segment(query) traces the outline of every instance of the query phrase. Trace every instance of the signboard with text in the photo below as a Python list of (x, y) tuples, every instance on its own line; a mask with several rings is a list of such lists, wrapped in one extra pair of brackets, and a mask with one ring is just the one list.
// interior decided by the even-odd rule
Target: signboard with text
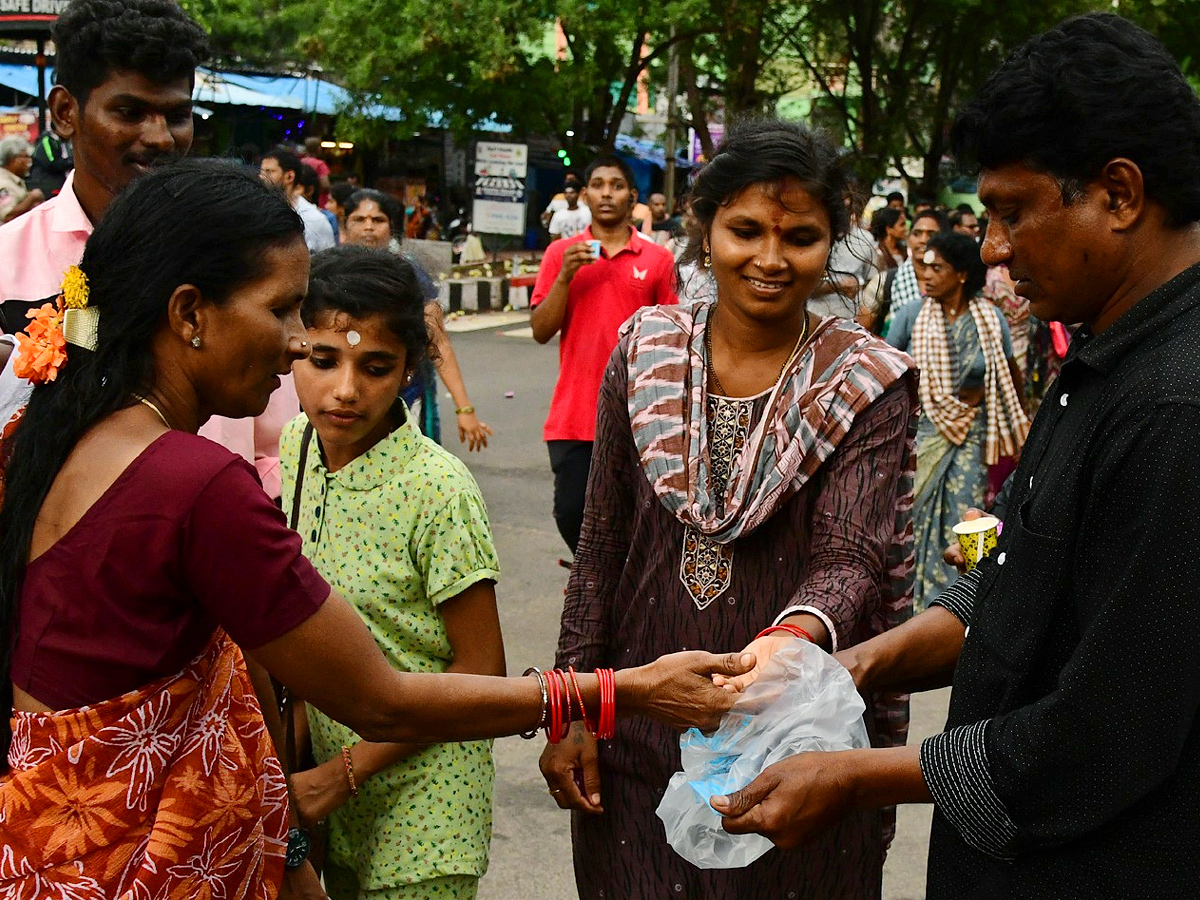
[(68, 5), (69, 0), (0, 0), (0, 34), (7, 35), (48, 33), (54, 22)]
[(525, 231), (526, 205), (526, 183), (528, 163), (528, 146), (524, 144), (488, 142), (478, 142), (475, 147), (473, 229), (477, 232), (489, 234), (523, 235)]

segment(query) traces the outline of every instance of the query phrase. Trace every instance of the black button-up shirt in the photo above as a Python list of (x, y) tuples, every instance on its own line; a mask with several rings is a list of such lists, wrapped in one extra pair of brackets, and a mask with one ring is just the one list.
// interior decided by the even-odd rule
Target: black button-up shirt
[(970, 625), (955, 677), (947, 731), (923, 743), (920, 764), (937, 802), (930, 851), (928, 898), (932, 900), (976, 898), (1160, 898), (1174, 900), (1200, 893), (1200, 453), (1200, 265), (1151, 293), (1101, 335), (1077, 334), (1060, 376), (1039, 410), (1015, 475), (1001, 542), (986, 562), (947, 591), (943, 604)]

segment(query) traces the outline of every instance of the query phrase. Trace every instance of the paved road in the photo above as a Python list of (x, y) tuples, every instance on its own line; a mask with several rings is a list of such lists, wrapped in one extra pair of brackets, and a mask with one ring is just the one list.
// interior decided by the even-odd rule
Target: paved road
[[(502, 573), (498, 594), (510, 675), (533, 665), (546, 666), (553, 657), (566, 574), (556, 561), (567, 553), (551, 517), (552, 480), (540, 431), (557, 371), (557, 347), (536, 345), (517, 316), (504, 316), (501, 326), (483, 330), (456, 331), (491, 321), (480, 317), (453, 323), (453, 342), (478, 414), (498, 432), (484, 453), (467, 455), (449, 434), (446, 445), (464, 455), (483, 490), (501, 557)], [(571, 868), (568, 818), (549, 798), (536, 766), (542, 743), (511, 738), (496, 743), (497, 776), (491, 868), (481, 883), (480, 900), (570, 900), (576, 896)], [(897, 835), (885, 871), (884, 900), (917, 900), (924, 896), (924, 862), (928, 831), (928, 808), (903, 808)], [(914, 704), (914, 738), (936, 731), (945, 718), (946, 695), (942, 692), (920, 697)]]

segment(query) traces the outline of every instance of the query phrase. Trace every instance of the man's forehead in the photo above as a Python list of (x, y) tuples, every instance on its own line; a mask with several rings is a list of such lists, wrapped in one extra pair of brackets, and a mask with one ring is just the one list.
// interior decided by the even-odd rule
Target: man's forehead
[(100, 94), (107, 100), (120, 99), (167, 106), (191, 105), (194, 77), (189, 74), (164, 82), (155, 81), (144, 74), (133, 70), (113, 69), (108, 72), (106, 78), (92, 91), (93, 95)]
[(1050, 174), (1033, 168), (1027, 164), (1014, 162), (991, 168), (981, 169), (978, 191), (979, 200), (985, 207), (992, 208), (999, 203), (1022, 196), (1027, 196), (1048, 189), (1059, 193), (1058, 181)]
[(627, 181), (624, 174), (619, 168), (612, 166), (599, 166), (591, 175), (590, 182), (601, 181), (610, 181), (624, 183)]

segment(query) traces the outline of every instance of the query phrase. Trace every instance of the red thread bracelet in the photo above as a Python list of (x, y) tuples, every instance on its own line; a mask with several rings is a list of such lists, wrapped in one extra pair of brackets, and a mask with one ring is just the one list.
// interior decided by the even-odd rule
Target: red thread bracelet
[(775, 632), (782, 631), (786, 632), (796, 637), (805, 639), (812, 643), (817, 643), (811, 634), (804, 629), (794, 625), (788, 624), (776, 624), (768, 627), (764, 629), (756, 636), (755, 640), (763, 637)]

